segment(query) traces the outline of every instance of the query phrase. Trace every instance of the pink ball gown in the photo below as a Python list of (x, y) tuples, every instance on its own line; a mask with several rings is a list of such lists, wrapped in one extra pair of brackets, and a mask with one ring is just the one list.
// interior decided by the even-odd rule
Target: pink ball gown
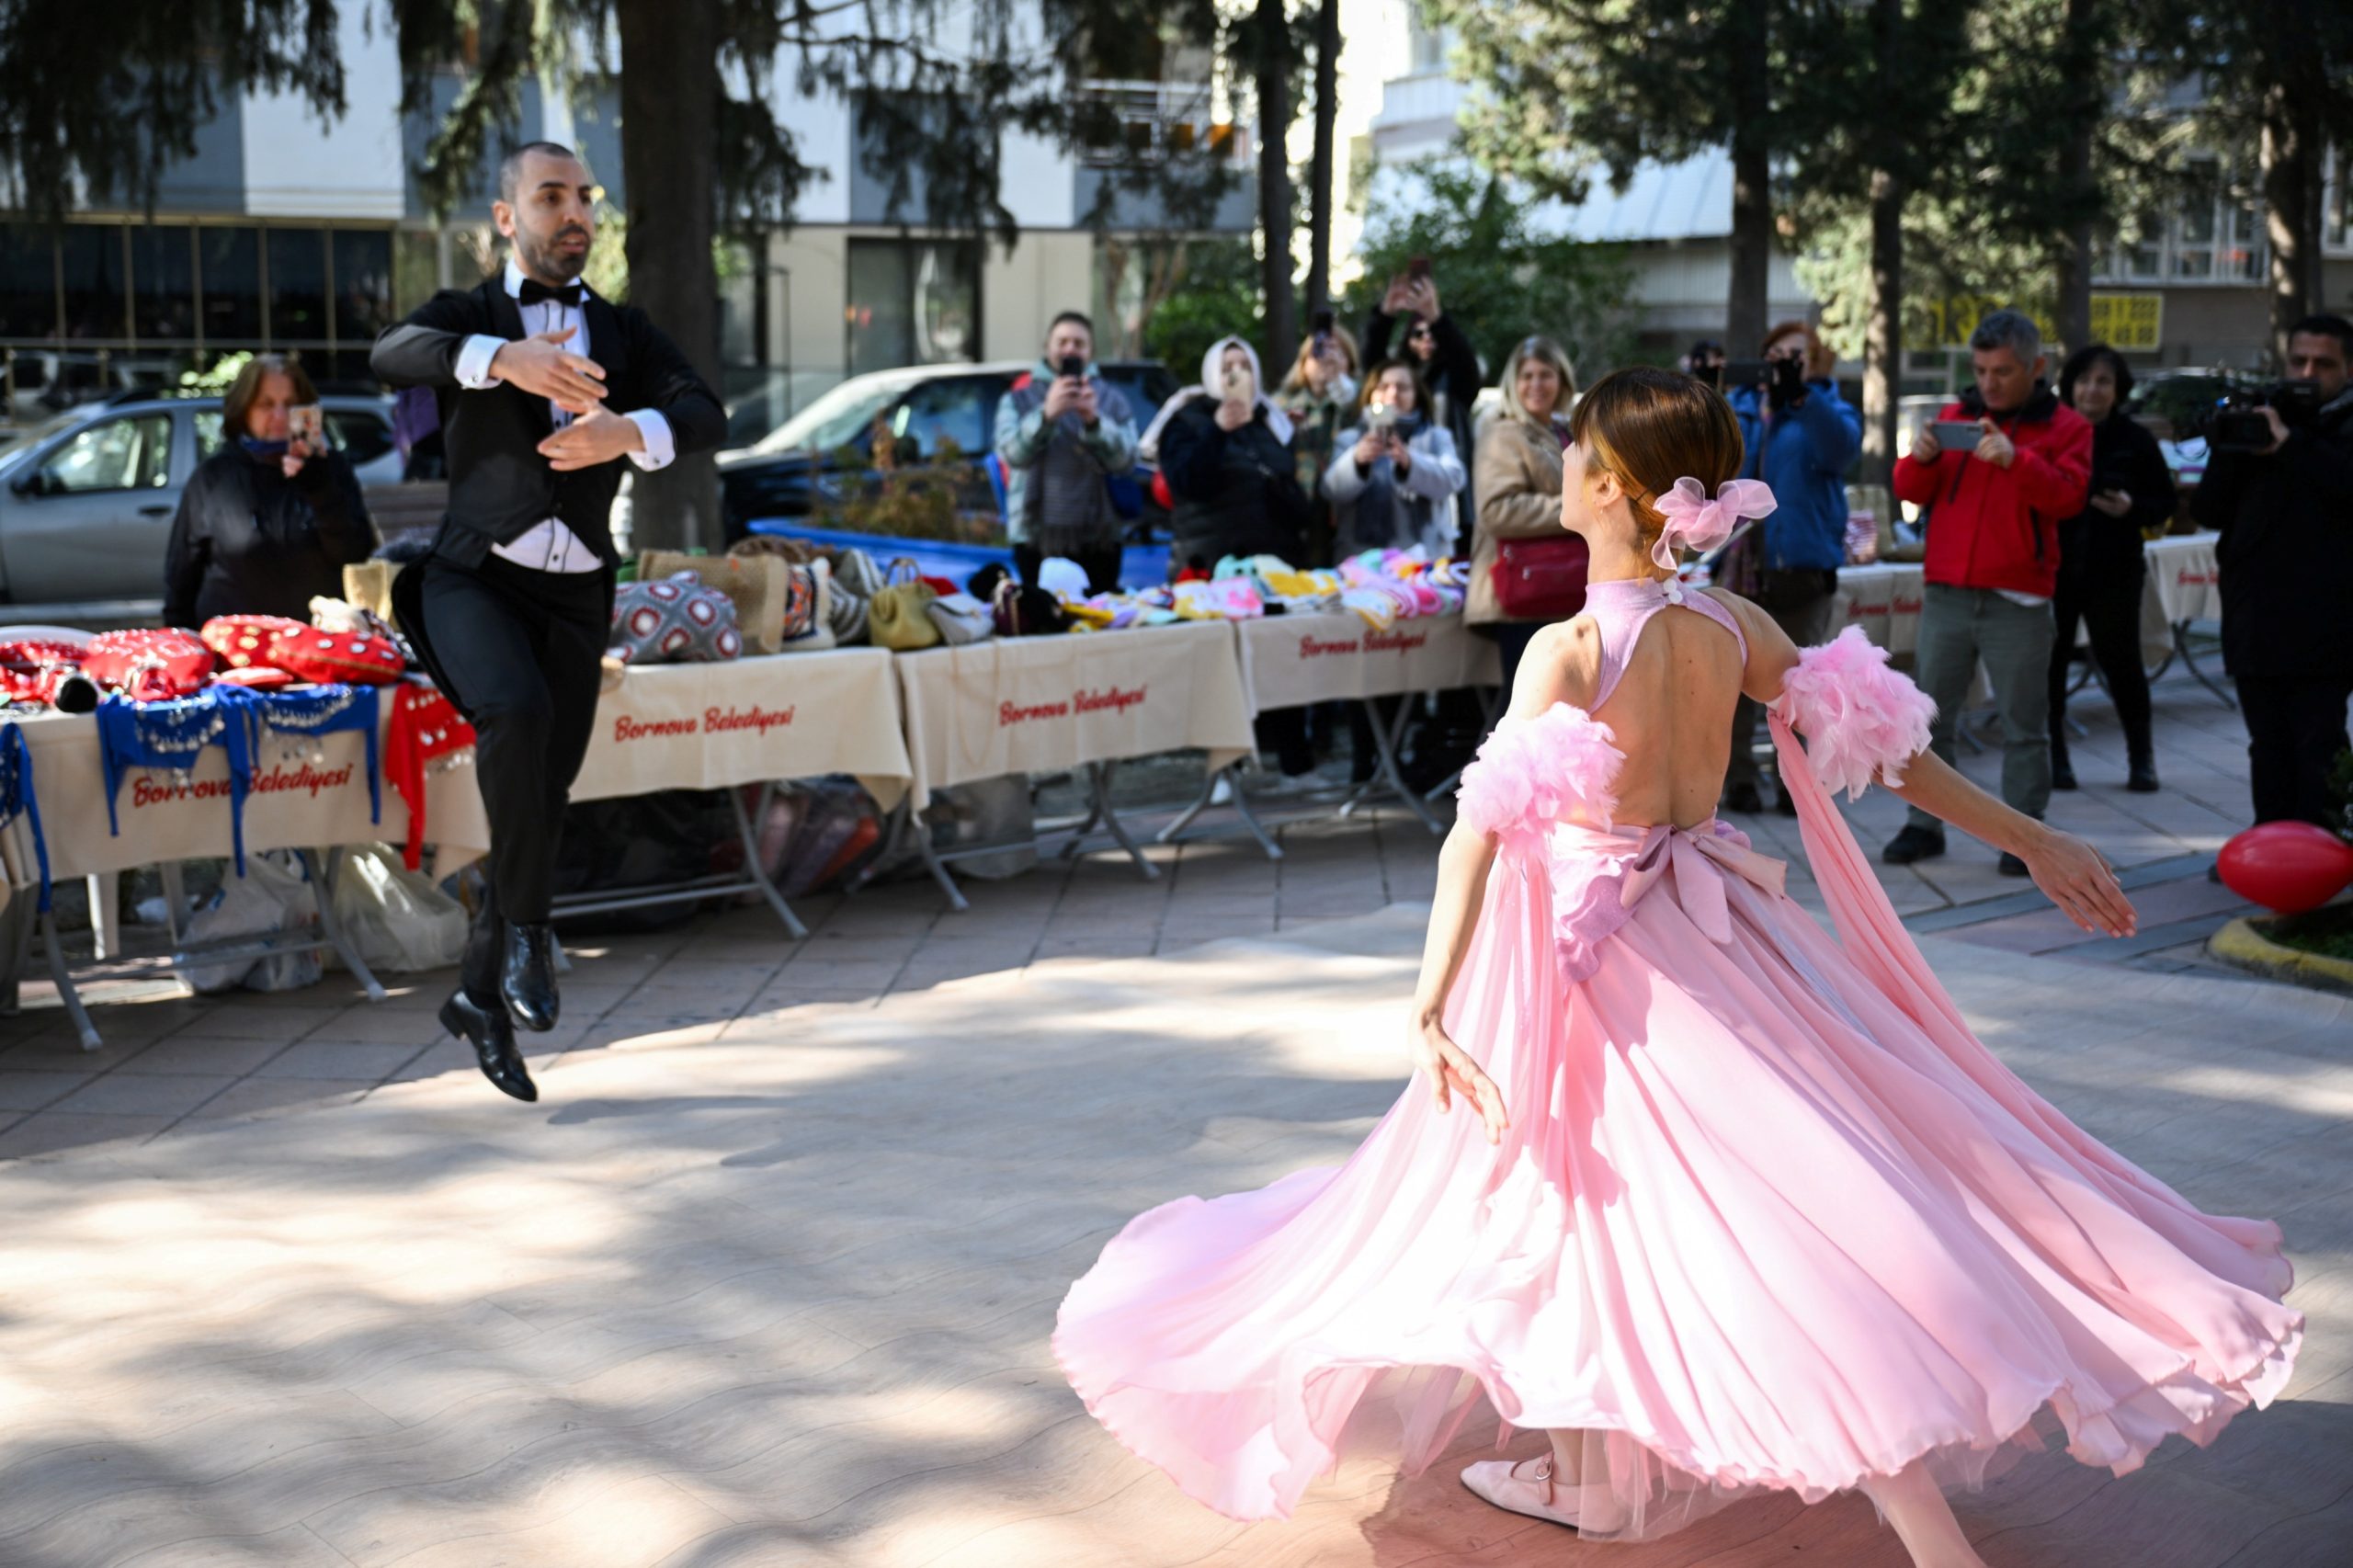
[[(1344, 1166), (1302, 1170), (1255, 1193), (1172, 1201), (1132, 1221), (1066, 1296), (1053, 1345), (1069, 1381), (1105, 1427), (1201, 1503), (1239, 1520), (1285, 1516), (1335, 1460), (1350, 1422), (1416, 1469), (1444, 1448), (1482, 1395), (1508, 1427), (1583, 1429), (1588, 1487), (1606, 1475), (1635, 1536), (1657, 1534), (1747, 1492), (1785, 1488), (1811, 1502), (1925, 1459), (1940, 1482), (1969, 1484), (2054, 1423), (2075, 1459), (2126, 1473), (2172, 1433), (2205, 1444), (2243, 1407), (2266, 1404), (2288, 1380), (2303, 1321), (2279, 1303), (2292, 1278), (2275, 1224), (2207, 1215), (2069, 1122), (1976, 1040), (1902, 926), (1830, 798), (1923, 749), (1930, 706), (1855, 630), (1803, 655), (1769, 718), (1813, 869), (1840, 934), (1836, 941), (1781, 891), (1782, 869), (1728, 824), (1611, 826), (1611, 783), (1624, 761), (1606, 723), (1569, 705), (1500, 725), (1464, 779), (1459, 810), (1501, 846), (1445, 1019), (1452, 1036), (1498, 1082), (1512, 1124), (1496, 1148), (1469, 1107), (1441, 1116), (1416, 1081)], [(1586, 606), (1604, 644), (1599, 715), (1646, 619), (1674, 604), (1740, 632), (1712, 599), (1640, 581), (1596, 585)]]

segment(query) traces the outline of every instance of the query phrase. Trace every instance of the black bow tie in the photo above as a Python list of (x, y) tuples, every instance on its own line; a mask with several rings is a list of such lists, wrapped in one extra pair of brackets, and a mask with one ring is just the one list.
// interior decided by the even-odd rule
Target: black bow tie
[(527, 277), (521, 280), (518, 296), (520, 303), (525, 306), (552, 301), (575, 309), (579, 306), (584, 291), (584, 286), (577, 282), (556, 287), (546, 286), (534, 278)]

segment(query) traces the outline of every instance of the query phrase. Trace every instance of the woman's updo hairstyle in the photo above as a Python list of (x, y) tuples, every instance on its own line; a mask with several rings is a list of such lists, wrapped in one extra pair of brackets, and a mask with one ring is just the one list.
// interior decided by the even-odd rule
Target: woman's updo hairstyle
[(1715, 389), (1681, 371), (1647, 367), (1617, 369), (1597, 381), (1576, 404), (1570, 420), (1570, 438), (1586, 449), (1589, 468), (1614, 473), (1629, 491), (1643, 548), (1647, 551), (1665, 525), (1655, 499), (1686, 475), (1697, 479), (1711, 497), (1723, 483), (1739, 475), (1745, 449), (1737, 420), (1725, 398)]

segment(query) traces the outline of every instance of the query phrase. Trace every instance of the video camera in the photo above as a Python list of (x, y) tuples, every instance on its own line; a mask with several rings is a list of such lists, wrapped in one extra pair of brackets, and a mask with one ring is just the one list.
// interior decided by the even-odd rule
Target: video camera
[(2262, 452), (2273, 446), (2273, 433), (2261, 410), (2270, 408), (2290, 430), (2312, 420), (2322, 405), (2319, 382), (2310, 380), (2283, 380), (2266, 386), (2231, 392), (2218, 403), (2209, 422), (2209, 445), (2217, 451)]

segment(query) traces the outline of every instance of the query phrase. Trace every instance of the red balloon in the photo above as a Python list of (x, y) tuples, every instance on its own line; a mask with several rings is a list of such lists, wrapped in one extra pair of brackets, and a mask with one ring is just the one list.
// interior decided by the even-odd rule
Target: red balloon
[(2243, 897), (2281, 914), (2299, 914), (2320, 906), (2353, 881), (2353, 845), (2316, 824), (2301, 821), (2274, 821), (2245, 829), (2228, 841), (2218, 857), (2222, 881)]

